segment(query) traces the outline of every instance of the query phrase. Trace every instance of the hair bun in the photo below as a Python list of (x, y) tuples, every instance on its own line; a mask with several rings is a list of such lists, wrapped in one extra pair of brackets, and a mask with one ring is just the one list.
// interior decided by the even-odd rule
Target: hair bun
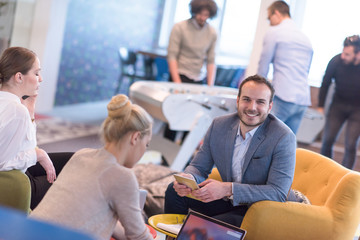
[(132, 107), (130, 106), (132, 105), (130, 101), (126, 95), (120, 94), (119, 95), (113, 96), (110, 102), (107, 106), (108, 111), (108, 115), (109, 117), (114, 119), (118, 118), (122, 118), (126, 119), (129, 118), (131, 111)]

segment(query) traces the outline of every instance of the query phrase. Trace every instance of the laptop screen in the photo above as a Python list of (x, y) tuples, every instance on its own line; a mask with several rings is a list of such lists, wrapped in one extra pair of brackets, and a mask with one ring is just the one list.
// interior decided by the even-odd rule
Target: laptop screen
[(190, 211), (176, 238), (178, 240), (190, 240), (194, 239), (199, 240), (205, 239), (203, 240), (241, 240), (245, 238), (246, 231), (234, 226), (218, 220), (193, 211)]

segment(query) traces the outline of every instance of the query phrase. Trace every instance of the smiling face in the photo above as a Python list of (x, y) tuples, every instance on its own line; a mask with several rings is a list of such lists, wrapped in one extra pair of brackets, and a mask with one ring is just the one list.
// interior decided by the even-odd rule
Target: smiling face
[(270, 111), (272, 107), (273, 102), (270, 102), (271, 96), (271, 92), (268, 86), (264, 84), (260, 84), (253, 81), (249, 81), (243, 85), (241, 91), (241, 95), (237, 99), (237, 105), (238, 113), (240, 120), (240, 124), (241, 132), (244, 134), (249, 131), (250, 131), (264, 122)]
[(40, 66), (40, 62), (38, 58), (36, 58), (33, 64), (31, 69), (24, 75), (22, 73), (21, 78), (23, 84), (22, 85), (22, 86), (24, 94), (23, 95), (33, 96), (38, 94), (39, 87), (41, 82), (42, 82), (42, 78), (40, 74), (40, 70), (41, 70)]

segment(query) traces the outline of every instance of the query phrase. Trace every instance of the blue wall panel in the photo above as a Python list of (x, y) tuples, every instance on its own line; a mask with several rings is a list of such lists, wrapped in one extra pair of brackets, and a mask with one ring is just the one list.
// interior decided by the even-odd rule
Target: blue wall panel
[(160, 26), (164, 0), (72, 0), (69, 4), (65, 29), (63, 46), (55, 102), (55, 106), (109, 99), (114, 93), (117, 83), (119, 72), (119, 68), (118, 47), (123, 46), (135, 49), (147, 49), (156, 45)]

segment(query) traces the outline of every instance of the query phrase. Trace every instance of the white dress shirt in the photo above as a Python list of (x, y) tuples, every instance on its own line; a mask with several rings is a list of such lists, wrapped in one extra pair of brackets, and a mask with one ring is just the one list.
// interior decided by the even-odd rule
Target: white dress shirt
[(16, 169), (25, 172), (27, 168), (35, 164), (37, 160), (35, 148), (37, 144), (36, 139), (36, 128), (35, 123), (32, 122), (28, 110), (21, 102), (18, 96), (8, 92), (0, 91), (0, 167), (0, 171), (6, 171)]
[(258, 128), (258, 127), (255, 128), (245, 134), (245, 140), (242, 136), (240, 131), (240, 127), (239, 125), (237, 135), (235, 141), (233, 156), (232, 161), (232, 177), (234, 182), (236, 182), (241, 183), (241, 179), (243, 174), (243, 166), (245, 158), (245, 155), (249, 147), (252, 138)]
[(265, 35), (264, 38), (262, 53), (259, 61), (258, 74), (264, 77), (267, 77), (269, 69), (269, 64), (273, 62), (273, 79), (272, 83), (275, 89), (275, 95), (284, 101), (294, 103), (300, 105), (307, 106), (311, 105), (310, 92), (310, 87), (308, 84), (308, 76), (312, 60), (313, 52), (312, 46), (309, 39), (298, 28), (293, 20), (289, 19), (285, 19), (279, 24), (275, 26), (271, 26)]

